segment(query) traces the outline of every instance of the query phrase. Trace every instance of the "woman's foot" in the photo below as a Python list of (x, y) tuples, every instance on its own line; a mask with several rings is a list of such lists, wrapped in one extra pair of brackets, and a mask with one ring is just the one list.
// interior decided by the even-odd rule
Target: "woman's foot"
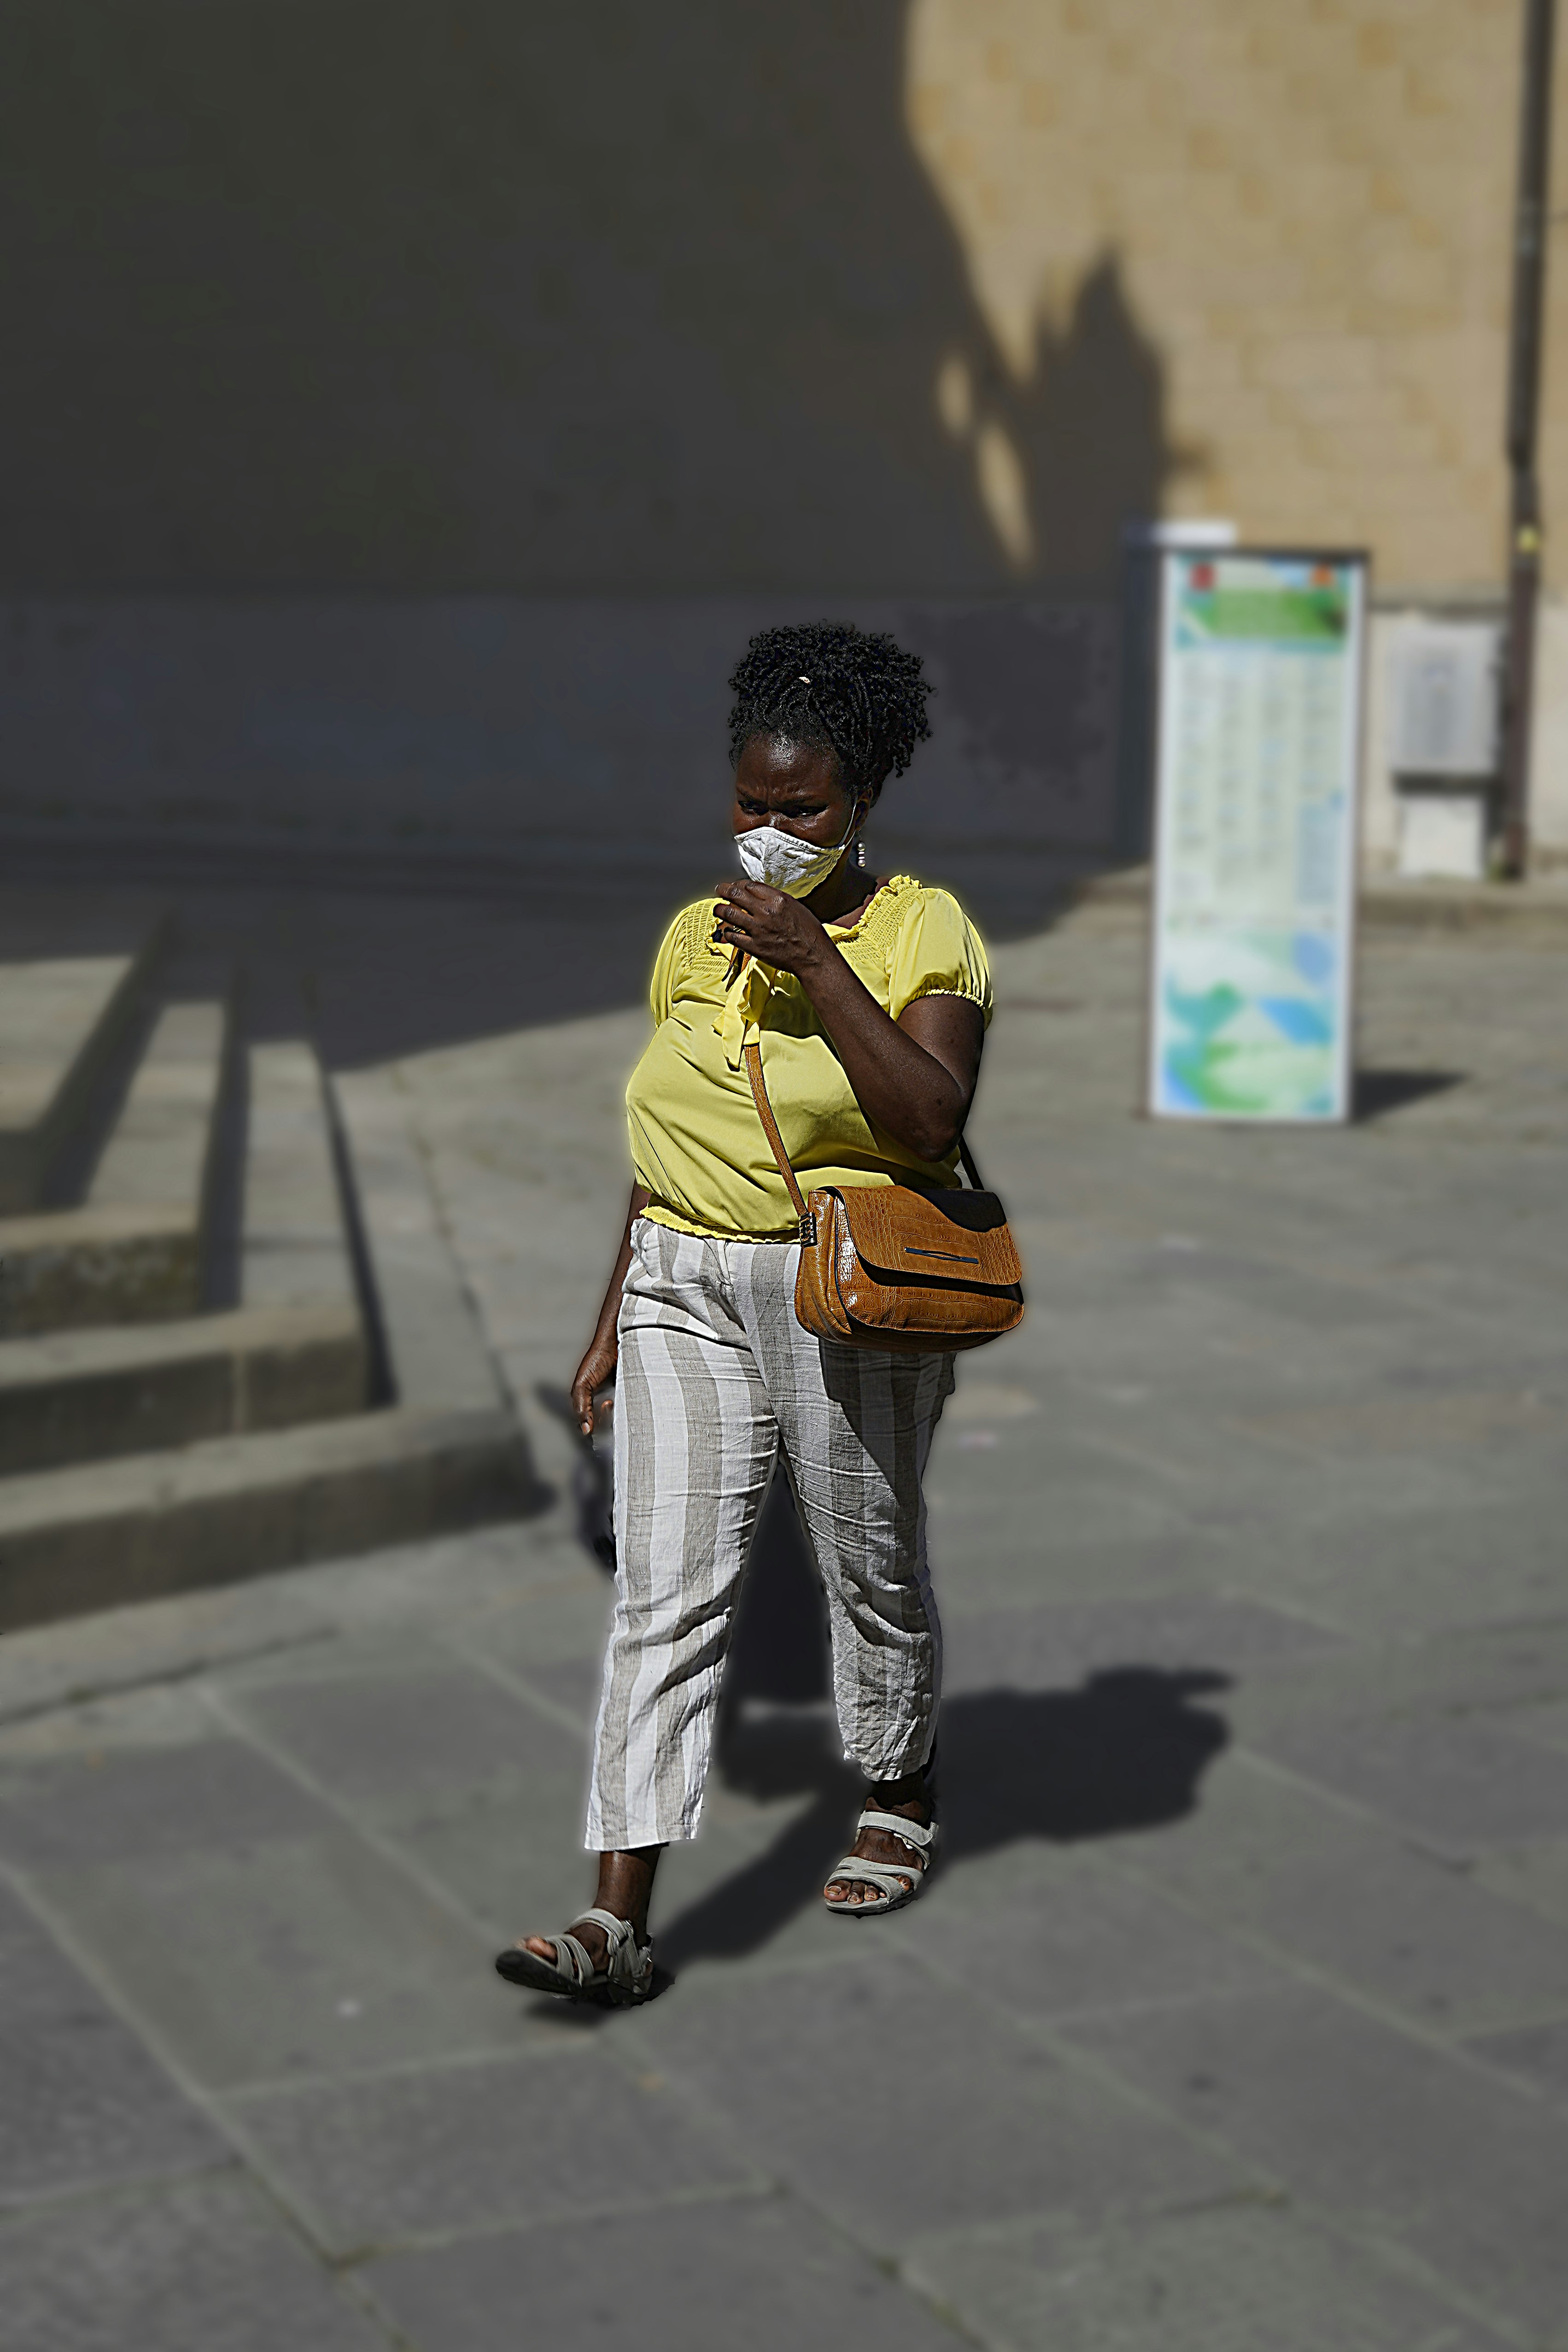
[[(894, 1870), (904, 1894), (911, 1893), (928, 1858), (913, 1842), (905, 1842), (890, 1830), (862, 1823), (851, 1852), (852, 1855)], [(922, 1826), (929, 1825), (935, 1813), (930, 1764), (894, 1781), (871, 1786), (866, 1800), (867, 1808), (907, 1818)], [(886, 1892), (871, 1882), (836, 1874), (824, 1886), (824, 1899), (830, 1907), (857, 1909), (871, 1901), (883, 1908)]]
[[(529, 1990), (607, 2006), (631, 2006), (648, 1999), (654, 1986), (652, 1941), (638, 1940), (630, 1923), (597, 1906), (586, 1912), (555, 1937), (529, 1939), (534, 1947), (516, 1945), (498, 1955), (495, 1966), (503, 1979)], [(582, 1937), (591, 1933), (604, 1955), (597, 1966)]]
[[(662, 1848), (656, 1847), (605, 1853), (599, 1856), (599, 1879), (592, 1906), (628, 1923), (639, 1948), (648, 1943), (647, 1915), (653, 1879)], [(570, 1931), (586, 1952), (594, 1972), (603, 1971), (609, 1954), (608, 1931), (589, 1917), (582, 1916), (570, 1922)], [(556, 1963), (558, 1937), (536, 1935), (518, 1938), (515, 1948), (549, 1964)]]

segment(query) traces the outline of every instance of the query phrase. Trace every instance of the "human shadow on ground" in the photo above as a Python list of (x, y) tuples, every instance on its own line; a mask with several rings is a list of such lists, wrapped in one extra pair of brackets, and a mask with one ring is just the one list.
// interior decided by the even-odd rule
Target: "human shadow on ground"
[[(1222, 1717), (1197, 1702), (1228, 1687), (1228, 1677), (1209, 1669), (1171, 1670), (1130, 1663), (1091, 1674), (1077, 1688), (1032, 1691), (1002, 1686), (955, 1694), (942, 1706), (938, 1769), (944, 1865), (1030, 1838), (1065, 1843), (1160, 1826), (1193, 1811), (1202, 1774), (1229, 1741)], [(737, 1958), (765, 1945), (803, 1905), (817, 1900), (829, 1868), (846, 1847), (864, 1782), (842, 1759), (828, 1686), (822, 1605), (813, 1570), (781, 1479), (776, 1481), (759, 1528), (727, 1665), (715, 1763), (728, 1788), (763, 1802), (810, 1797), (764, 1852), (659, 1928), (660, 1969), (671, 1977), (697, 1958)]]
[[(1074, 1690), (1032, 1692), (1002, 1687), (956, 1696), (942, 1708), (938, 1775), (945, 1866), (1029, 1838), (1071, 1843), (1162, 1825), (1194, 1811), (1201, 1774), (1229, 1741), (1223, 1719), (1194, 1700), (1228, 1687), (1228, 1677), (1207, 1670), (1175, 1671), (1132, 1665), (1094, 1673)], [(698, 1958), (738, 1958), (766, 1944), (799, 1908), (818, 1897), (828, 1871), (847, 1844), (863, 1782), (841, 1759), (831, 1708), (737, 1711), (728, 1725), (719, 1763), (728, 1786), (766, 1801), (809, 1792), (812, 1799), (766, 1852), (660, 1928), (658, 1955), (670, 1975)]]

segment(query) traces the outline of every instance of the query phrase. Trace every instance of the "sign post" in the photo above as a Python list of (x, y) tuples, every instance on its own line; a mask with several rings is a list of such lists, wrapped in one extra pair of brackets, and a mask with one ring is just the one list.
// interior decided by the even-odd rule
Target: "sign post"
[(1357, 803), (1366, 568), (1360, 553), (1170, 551), (1162, 556), (1147, 1108), (1172, 1119), (1316, 1123), (1348, 1118), (1352, 1094), (1352, 987), (1357, 855)]

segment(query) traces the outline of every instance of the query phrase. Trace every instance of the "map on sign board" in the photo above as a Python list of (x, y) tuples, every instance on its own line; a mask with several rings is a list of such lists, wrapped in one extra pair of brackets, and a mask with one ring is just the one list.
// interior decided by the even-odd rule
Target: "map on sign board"
[(1364, 566), (1360, 557), (1182, 551), (1163, 556), (1149, 1095), (1152, 1111), (1172, 1118), (1311, 1121), (1348, 1116), (1356, 800)]

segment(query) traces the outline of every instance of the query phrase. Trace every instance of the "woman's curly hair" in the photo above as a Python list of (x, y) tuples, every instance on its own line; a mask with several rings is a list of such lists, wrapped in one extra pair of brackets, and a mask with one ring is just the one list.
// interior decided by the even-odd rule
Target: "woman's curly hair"
[(759, 734), (834, 752), (842, 779), (852, 793), (875, 800), (887, 776), (904, 772), (919, 741), (931, 733), (925, 709), (931, 688), (924, 678), (920, 656), (905, 654), (887, 634), (863, 633), (852, 624), (821, 623), (768, 630), (753, 636), (728, 682), (736, 698), (729, 722), (731, 761), (737, 764), (747, 743)]

